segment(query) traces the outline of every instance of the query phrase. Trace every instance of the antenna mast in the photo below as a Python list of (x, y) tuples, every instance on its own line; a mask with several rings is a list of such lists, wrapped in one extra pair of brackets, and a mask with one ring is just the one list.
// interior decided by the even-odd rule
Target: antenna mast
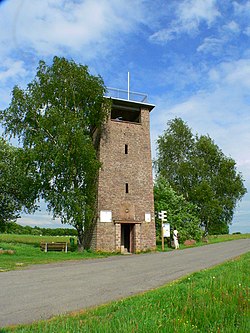
[(128, 101), (130, 98), (130, 74), (128, 71)]

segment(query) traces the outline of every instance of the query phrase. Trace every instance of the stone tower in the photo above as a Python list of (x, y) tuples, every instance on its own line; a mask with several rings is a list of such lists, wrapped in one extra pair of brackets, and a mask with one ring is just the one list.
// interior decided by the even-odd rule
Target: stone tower
[(151, 153), (150, 140), (150, 112), (154, 107), (154, 105), (131, 100), (112, 97), (112, 108), (110, 116), (101, 135), (99, 150), (99, 156), (102, 166), (99, 173), (98, 194), (98, 216), (92, 242), (92, 246), (95, 250), (113, 252), (117, 251), (135, 253), (135, 252), (155, 249), (156, 244), (155, 231), (154, 209), (153, 186)]

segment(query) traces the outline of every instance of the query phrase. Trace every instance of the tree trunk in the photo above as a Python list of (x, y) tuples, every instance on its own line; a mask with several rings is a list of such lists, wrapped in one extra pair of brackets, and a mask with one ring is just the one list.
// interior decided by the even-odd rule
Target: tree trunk
[(84, 232), (82, 228), (75, 228), (77, 229), (78, 239), (78, 252), (83, 252), (84, 250)]
[(96, 217), (93, 217), (91, 221), (88, 225), (85, 226), (84, 235), (84, 248), (86, 249), (90, 249), (92, 244), (93, 233), (95, 228), (96, 222)]

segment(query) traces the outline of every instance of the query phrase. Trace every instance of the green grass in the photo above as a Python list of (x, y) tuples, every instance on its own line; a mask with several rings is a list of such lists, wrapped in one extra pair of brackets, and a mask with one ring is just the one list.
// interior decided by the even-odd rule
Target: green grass
[(250, 263), (250, 252), (240, 257), (211, 269), (195, 273), (158, 289), (93, 309), (65, 316), (59, 316), (47, 321), (43, 321), (28, 325), (2, 329), (1, 333), (13, 332), (26, 333), (30, 332), (43, 333), (74, 333), (83, 332), (93, 333), (133, 332), (144, 333), (150, 332), (183, 333), (244, 333), (250, 331), (249, 312)]
[(211, 235), (207, 237), (209, 242), (211, 243), (215, 243), (218, 242), (234, 240), (239, 239), (245, 239), (250, 238), (250, 233), (245, 233), (247, 234), (233, 234), (215, 235)]
[(57, 241), (64, 242), (64, 241), (69, 243), (71, 237), (75, 239), (76, 241), (76, 237), (70, 236), (43, 236), (29, 235), (9, 234), (0, 234), (0, 242), (13, 243), (20, 243), (27, 244), (40, 245), (40, 242), (55, 242)]
[[(0, 254), (0, 273), (9, 270), (21, 269), (32, 264), (43, 264), (68, 260), (76, 260), (100, 257), (104, 257), (115, 254), (101, 253), (95, 253), (91, 251), (84, 251), (83, 253), (73, 252), (63, 253), (65, 252), (51, 252), (45, 253), (40, 250), (40, 242), (65, 241), (69, 242), (70, 236), (44, 236), (26, 235), (4, 234), (0, 234), (0, 249), (9, 250), (14, 250), (15, 254)], [(244, 238), (250, 238), (250, 234), (240, 234), (238, 235), (229, 235), (209, 236), (208, 241), (209, 244), (219, 242)], [(161, 241), (157, 245), (157, 250), (161, 252)], [(172, 251), (172, 249), (168, 248), (165, 243), (165, 251)], [(205, 243), (198, 243), (194, 246), (200, 246), (205, 245)], [(184, 250), (185, 246), (181, 244), (180, 248)], [(75, 242), (76, 244), (76, 237)]]
[(21, 269), (29, 265), (34, 264), (43, 264), (61, 261), (70, 260), (76, 260), (92, 258), (98, 258), (107, 256), (112, 254), (104, 253), (95, 253), (91, 251), (85, 251), (82, 253), (75, 251), (73, 252), (69, 251), (68, 253), (51, 251), (46, 253), (40, 250), (40, 242), (65, 241), (69, 242), (70, 237), (66, 237), (44, 236), (22, 235), (14, 235), (0, 234), (0, 249), (9, 250), (14, 250), (14, 254), (0, 254), (0, 273), (6, 271), (10, 270)]
[[(206, 237), (207, 242), (198, 242), (194, 245), (188, 247), (193, 247), (204, 246), (204, 245), (216, 243), (223, 242), (240, 239), (245, 239), (250, 238), (250, 233), (245, 233), (247, 234), (235, 234), (215, 235), (211, 235)], [(158, 251), (162, 251), (161, 239), (160, 241), (157, 241), (157, 249)], [(170, 251), (174, 249), (168, 247), (167, 245), (167, 241), (165, 239), (165, 250), (163, 251)], [(180, 244), (180, 249), (183, 249), (188, 248), (182, 244)]]

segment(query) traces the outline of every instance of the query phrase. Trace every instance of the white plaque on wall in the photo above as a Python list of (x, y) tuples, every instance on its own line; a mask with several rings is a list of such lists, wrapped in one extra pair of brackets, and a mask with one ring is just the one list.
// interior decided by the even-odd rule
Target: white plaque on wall
[(147, 212), (146, 214), (145, 212), (145, 222), (151, 222), (151, 213)]
[(100, 222), (112, 222), (112, 211), (108, 210), (101, 210), (100, 213)]

